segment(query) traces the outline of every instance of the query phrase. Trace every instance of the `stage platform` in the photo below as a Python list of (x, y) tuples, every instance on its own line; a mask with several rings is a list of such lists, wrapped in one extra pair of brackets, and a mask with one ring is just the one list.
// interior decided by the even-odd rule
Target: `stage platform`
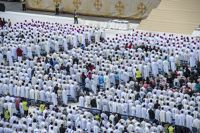
[[(31, 13), (17, 12), (9, 11), (5, 11), (7, 12), (0, 12), (0, 17), (2, 17), (6, 19), (11, 19), (11, 20), (13, 24), (17, 22), (22, 22), (26, 20), (29, 21), (31, 21), (31, 19), (43, 21), (45, 22), (46, 21), (50, 22), (55, 23), (55, 22), (63, 24), (73, 24), (73, 17), (56, 16), (52, 14), (53, 15), (47, 15)], [(108, 25), (109, 25), (109, 21), (90, 20), (83, 18), (83, 19), (81, 18), (79, 19), (80, 25), (85, 25), (94, 26), (96, 27), (105, 29), (107, 37), (113, 37), (117, 34), (127, 34), (132, 33), (133, 29), (137, 29), (137, 28), (139, 24), (137, 23), (129, 23), (129, 29), (127, 30), (120, 30), (119, 26), (118, 29), (110, 29)], [(193, 33), (194, 36), (200, 36), (200, 30), (195, 30)], [(145, 30), (148, 31), (153, 32), (150, 30)], [(144, 30), (140, 30), (138, 31), (142, 31)], [(162, 31), (161, 33), (163, 33)]]

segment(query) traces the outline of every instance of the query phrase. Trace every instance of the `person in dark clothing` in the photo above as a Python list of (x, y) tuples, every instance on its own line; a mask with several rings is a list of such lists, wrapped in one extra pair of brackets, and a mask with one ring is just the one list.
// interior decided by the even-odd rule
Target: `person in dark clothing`
[(45, 59), (45, 63), (48, 63), (49, 61), (47, 57)]
[(181, 104), (177, 105), (178, 110), (181, 110), (183, 107), (184, 106), (180, 103)]
[(60, 128), (59, 129), (60, 133), (65, 133), (66, 129), (63, 124), (62, 124)]
[(26, 11), (26, 0), (22, 0), (22, 11)]
[(197, 64), (197, 68), (196, 71), (197, 69), (197, 74), (200, 73), (200, 62), (198, 62)]
[(4, 18), (3, 18), (2, 22), (3, 28), (7, 22), (6, 22)]
[(154, 109), (158, 109), (160, 106), (160, 105), (157, 99), (156, 102), (154, 105)]
[(135, 96), (135, 100), (139, 100), (140, 98), (140, 94), (138, 92)]
[(115, 124), (114, 125), (118, 123), (121, 118), (122, 117), (118, 114), (115, 114), (114, 118), (114, 122)]
[(51, 58), (49, 62), (52, 67), (53, 65), (53, 59)]
[(56, 95), (59, 89), (58, 84), (56, 84), (56, 86), (54, 88), (54, 93), (55, 91)]
[(89, 69), (91, 71), (95, 68), (94, 65), (91, 64), (91, 63), (87, 63), (89, 64), (86, 64), (86, 68), (89, 72)]
[(96, 108), (97, 106), (96, 99), (95, 98), (91, 100), (91, 107)]
[(56, 3), (55, 8), (55, 15), (59, 15), (59, 3)]
[(173, 86), (173, 79), (172, 75), (168, 75), (167, 78), (167, 82), (169, 83), (169, 87), (172, 88)]
[(3, 27), (3, 22), (1, 17), (0, 20), (0, 27)]
[(61, 63), (60, 70), (62, 70), (66, 69), (64, 65), (62, 64)]
[(67, 74), (68, 75), (70, 75), (70, 66), (68, 64), (66, 68)]
[(75, 57), (74, 59), (73, 57), (73, 64), (76, 64), (74, 63), (78, 64), (79, 63), (79, 59)]
[(185, 83), (185, 81), (182, 77), (179, 81), (180, 86), (183, 86)]
[(81, 79), (83, 84), (85, 84), (85, 79), (87, 78), (84, 72), (81, 74)]
[(50, 68), (47, 69), (47, 71), (46, 69), (44, 74), (47, 75), (49, 74), (50, 70)]
[(78, 24), (78, 17), (77, 12), (78, 11), (74, 10), (74, 24)]
[(155, 113), (153, 109), (149, 109), (148, 114), (149, 114), (149, 118), (151, 122), (154, 122), (155, 118)]
[(190, 74), (191, 72), (187, 66), (184, 70), (183, 74), (186, 78), (190, 77)]
[(120, 48), (118, 44), (115, 48), (115, 51), (120, 50)]
[(17, 55), (17, 56), (21, 57), (23, 54), (23, 50), (22, 52), (21, 48), (18, 47), (16, 51)]
[(87, 78), (84, 72), (81, 74), (81, 78), (82, 86), (83, 91), (87, 93), (88, 91), (86, 87), (85, 86), (85, 79)]
[(17, 57), (18, 57), (18, 61), (21, 62), (22, 60), (23, 54), (23, 50), (22, 49), (18, 47), (16, 51)]
[(34, 67), (31, 71), (31, 78), (33, 76), (35, 72), (35, 68)]
[(135, 91), (140, 92), (140, 88), (139, 84), (134, 84), (134, 87)]

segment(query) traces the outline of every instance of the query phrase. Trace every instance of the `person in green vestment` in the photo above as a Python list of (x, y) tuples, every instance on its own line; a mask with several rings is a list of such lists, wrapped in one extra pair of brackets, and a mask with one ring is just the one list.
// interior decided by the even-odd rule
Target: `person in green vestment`
[(170, 125), (168, 128), (168, 133), (174, 133), (174, 129), (173, 125)]
[(193, 91), (197, 92), (200, 92), (200, 85), (199, 81), (197, 81), (195, 86), (195, 90)]

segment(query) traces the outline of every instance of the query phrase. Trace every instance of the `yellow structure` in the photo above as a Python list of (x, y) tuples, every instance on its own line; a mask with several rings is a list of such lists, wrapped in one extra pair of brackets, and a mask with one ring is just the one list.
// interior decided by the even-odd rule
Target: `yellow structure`
[(160, 1), (161, 0), (26, 0), (26, 2), (28, 9), (38, 10), (49, 11), (55, 11), (55, 3), (60, 3), (60, 6), (64, 7), (63, 12), (73, 13), (75, 9), (76, 9), (79, 14), (88, 15), (98, 16), (113, 17), (121, 18), (136, 19), (142, 19), (148, 16), (152, 9), (157, 7), (159, 5)]

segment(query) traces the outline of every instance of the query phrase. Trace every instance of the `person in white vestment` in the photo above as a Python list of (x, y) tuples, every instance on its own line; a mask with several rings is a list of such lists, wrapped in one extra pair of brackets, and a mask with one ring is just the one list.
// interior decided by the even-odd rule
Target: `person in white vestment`
[(68, 103), (68, 93), (66, 89), (63, 89), (62, 94), (62, 100), (65, 105), (69, 104)]

